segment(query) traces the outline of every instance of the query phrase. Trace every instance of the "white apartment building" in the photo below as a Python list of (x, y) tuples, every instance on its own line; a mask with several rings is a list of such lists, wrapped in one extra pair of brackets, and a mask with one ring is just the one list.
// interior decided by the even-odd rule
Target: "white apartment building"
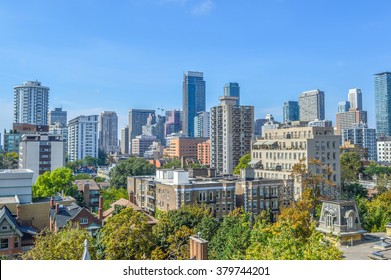
[(209, 138), (210, 136), (210, 112), (198, 112), (194, 118), (194, 137), (202, 137)]
[(82, 115), (69, 121), (68, 126), (68, 158), (70, 162), (85, 158), (87, 156), (98, 157), (98, 115), (94, 115), (86, 116)]
[(323, 120), (325, 119), (325, 107), (324, 92), (317, 89), (315, 90), (307, 91), (300, 94), (298, 99), (299, 109), (299, 115), (300, 121), (312, 121), (316, 119)]
[[(265, 131), (265, 138), (257, 139), (252, 145), (250, 164), (255, 168), (255, 178), (281, 179), (285, 181), (292, 179), (290, 176), (293, 170), (293, 166), (303, 158), (308, 167), (310, 160), (315, 159), (320, 160), (322, 164), (330, 168), (333, 173), (329, 179), (338, 187), (340, 184), (340, 137), (335, 135), (332, 127), (287, 127), (278, 129), (270, 129)], [(299, 198), (301, 194), (301, 184), (295, 180), (294, 185), (294, 198)], [(328, 189), (323, 189), (324, 194), (328, 194)]]
[(33, 171), (28, 169), (8, 169), (4, 170), (0, 170), (0, 203), (32, 203), (32, 185)]
[(29, 169), (34, 172), (33, 185), (38, 177), (38, 176), (48, 171), (52, 171), (57, 168), (65, 166), (65, 156), (64, 143), (62, 137), (58, 135), (51, 135), (42, 133), (40, 134), (26, 134), (22, 136), (19, 146), (19, 169)]
[(379, 137), (377, 140), (377, 160), (380, 162), (391, 162), (391, 137)]
[(254, 129), (254, 106), (246, 106), (236, 105), (237, 97), (223, 96), (218, 99), (221, 101), (220, 105), (211, 108), (210, 114), (211, 116), (211, 130), (210, 134), (211, 146), (211, 167), (216, 169), (218, 173), (227, 174), (231, 174), (236, 166), (239, 162), (240, 158), (251, 150), (251, 142)]

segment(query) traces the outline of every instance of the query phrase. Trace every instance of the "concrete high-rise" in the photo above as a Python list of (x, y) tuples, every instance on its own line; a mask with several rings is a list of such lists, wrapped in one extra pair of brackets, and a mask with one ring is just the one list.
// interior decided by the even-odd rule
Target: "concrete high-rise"
[(165, 137), (173, 133), (177, 133), (181, 131), (182, 130), (181, 111), (179, 110), (174, 110), (170, 111), (166, 111), (166, 115), (165, 132), (164, 130)]
[(285, 123), (293, 121), (298, 121), (299, 119), (299, 106), (298, 101), (286, 101), (288, 102), (284, 102), (283, 111), (283, 122)]
[(224, 96), (238, 97), (236, 98), (238, 98), (236, 104), (236, 105), (240, 105), (240, 88), (239, 84), (235, 82), (233, 82), (225, 84), (224, 89)]
[(190, 137), (194, 137), (194, 118), (198, 112), (206, 111), (206, 97), (205, 82), (203, 78), (203, 73), (201, 72), (188, 71), (184, 73), (183, 88), (183, 132)]
[(121, 129), (121, 139), (120, 143), (121, 150), (121, 154), (129, 154), (129, 131), (128, 126), (126, 126)]
[(66, 127), (67, 125), (67, 111), (63, 111), (62, 108), (56, 108), (48, 113), (48, 124), (51, 125), (58, 123), (62, 126), (60, 127)]
[(147, 122), (147, 121), (150, 114), (155, 115), (155, 110), (141, 109), (130, 109), (129, 112), (129, 123), (128, 127), (129, 133), (129, 151), (130, 153), (132, 149), (131, 147), (132, 139), (135, 139), (136, 136), (142, 135), (142, 126), (148, 123)]
[(340, 113), (344, 113), (349, 111), (350, 107), (350, 102), (348, 101), (342, 101), (338, 103), (338, 108), (337, 112)]
[(194, 120), (194, 136), (197, 137), (204, 137), (209, 138), (210, 136), (210, 113), (208, 112), (198, 112), (195, 117)]
[(375, 99), (376, 121), (376, 132), (377, 136), (391, 136), (391, 72), (384, 72), (375, 74)]
[(98, 115), (93, 115), (87, 116), (81, 115), (69, 121), (68, 126), (68, 159), (70, 162), (85, 158), (87, 156), (98, 157)]
[(110, 111), (104, 111), (100, 113), (99, 120), (99, 149), (103, 150), (106, 153), (112, 153), (119, 152), (118, 139), (118, 118), (116, 112)]
[(348, 96), (348, 100), (350, 104), (350, 109), (355, 109), (361, 111), (362, 109), (362, 93), (360, 89), (355, 88), (353, 89), (349, 89)]
[(368, 160), (373, 161), (377, 161), (377, 156), (376, 133), (375, 129), (368, 128), (366, 124), (358, 124), (350, 128), (346, 129), (342, 129), (341, 133), (342, 137), (342, 143), (348, 141), (352, 144), (356, 144), (363, 148), (368, 148)]
[(312, 121), (316, 119), (321, 120), (325, 120), (325, 107), (324, 92), (317, 89), (316, 90), (306, 91), (299, 95), (299, 101), (298, 99), (299, 107), (299, 115), (300, 121)]
[(220, 102), (218, 106), (212, 107), (210, 112), (211, 118), (211, 130), (210, 134), (211, 146), (211, 167), (216, 168), (217, 172), (225, 174), (231, 174), (238, 163), (240, 158), (251, 150), (251, 143), (254, 127), (254, 106), (244, 106), (236, 105), (237, 97), (223, 96), (219, 98)]
[(49, 87), (42, 86), (39, 81), (25, 81), (22, 85), (18, 85), (14, 87), (14, 123), (23, 123), (39, 125), (48, 125), (49, 92)]

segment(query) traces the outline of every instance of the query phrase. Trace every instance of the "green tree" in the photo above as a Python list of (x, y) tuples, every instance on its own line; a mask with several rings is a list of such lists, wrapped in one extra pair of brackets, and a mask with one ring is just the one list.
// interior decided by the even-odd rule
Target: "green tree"
[(73, 179), (72, 172), (69, 168), (63, 167), (62, 168), (58, 168), (50, 172), (48, 171), (43, 174), (39, 175), (32, 189), (34, 198), (47, 197), (61, 193), (63, 190), (66, 195), (74, 196), (77, 192), (76, 187), (72, 185)]
[(180, 168), (181, 168), (181, 162), (179, 158), (174, 158), (164, 164), (162, 167), (162, 169)]
[(110, 156), (103, 150), (99, 149), (98, 152), (97, 164), (100, 166), (109, 164), (108, 163), (107, 160), (108, 160), (108, 156)]
[(109, 187), (111, 188), (101, 190), (100, 195), (102, 196), (103, 200), (103, 209), (105, 210), (109, 209), (111, 204), (116, 201), (122, 198), (128, 199), (128, 194), (127, 189), (123, 188), (115, 189), (117, 188)]
[(6, 153), (1, 155), (0, 159), (1, 159), (0, 165), (1, 165), (0, 169), (17, 169), (18, 167), (19, 156), (17, 153), (13, 152), (8, 152)]
[(236, 174), (240, 174), (240, 170), (243, 169), (250, 167), (249, 162), (250, 164), (251, 158), (251, 154), (250, 153), (243, 155), (240, 159), (238, 164), (235, 168), (233, 173)]
[(22, 255), (22, 259), (35, 260), (79, 260), (82, 258), (84, 247), (84, 240), (87, 239), (90, 245), (88, 249), (92, 259), (96, 259), (96, 254), (93, 237), (85, 230), (77, 226), (68, 225), (58, 232), (48, 231), (42, 231), (36, 238), (34, 244), (34, 248)]
[(342, 198), (345, 199), (355, 199), (358, 197), (366, 197), (368, 194), (368, 190), (358, 183), (349, 183), (351, 184), (346, 184), (342, 185)]
[(117, 188), (126, 188), (127, 184), (127, 177), (131, 176), (148, 175), (152, 175), (155, 171), (155, 167), (143, 158), (132, 157), (126, 160), (121, 161), (113, 168), (109, 171), (110, 183), (111, 186)]
[(340, 155), (341, 180), (342, 184), (346, 184), (350, 182), (354, 182), (358, 180), (358, 176), (360, 172), (362, 172), (363, 168), (363, 164), (362, 164), (360, 156), (357, 152), (345, 152)]
[(391, 174), (391, 168), (386, 166), (382, 166), (372, 161), (371, 161), (369, 165), (364, 169), (363, 173), (368, 176), (372, 178), (375, 174), (379, 175), (382, 174)]
[(246, 250), (249, 244), (251, 233), (251, 214), (243, 211), (243, 209), (237, 208), (224, 218), (217, 231), (211, 240), (209, 247), (209, 258), (217, 260), (237, 260), (244, 259), (246, 254)]
[(151, 226), (147, 224), (147, 217), (141, 212), (139, 212), (131, 208), (126, 208), (121, 210), (118, 214), (112, 216), (101, 230), (98, 236), (98, 240), (100, 248), (98, 256), (100, 259), (115, 260), (137, 260), (148, 259), (150, 258), (153, 247)]

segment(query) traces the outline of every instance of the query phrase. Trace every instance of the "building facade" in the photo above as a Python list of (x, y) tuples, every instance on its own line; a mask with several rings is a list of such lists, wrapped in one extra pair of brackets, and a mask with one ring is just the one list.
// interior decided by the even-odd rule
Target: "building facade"
[(196, 138), (180, 136), (170, 137), (169, 145), (166, 150), (165, 152), (165, 156), (175, 158), (181, 158), (183, 157), (196, 159), (198, 155), (197, 145), (206, 141), (209, 138)]
[(197, 147), (197, 158), (200, 163), (200, 164), (208, 166), (210, 165), (210, 139), (198, 144)]
[(149, 114), (155, 115), (155, 110), (141, 109), (130, 109), (129, 112), (129, 122), (128, 126), (129, 136), (129, 151), (130, 153), (132, 149), (131, 147), (132, 139), (142, 134), (142, 126), (146, 124), (149, 116), (151, 115)]
[(299, 115), (300, 121), (312, 121), (316, 119), (323, 120), (325, 119), (325, 105), (324, 92), (317, 89), (315, 90), (307, 91), (300, 94), (298, 102), (299, 106)]
[(298, 121), (299, 119), (299, 106), (298, 101), (286, 101), (288, 102), (284, 102), (283, 111), (283, 122), (285, 123), (293, 121)]
[(34, 173), (31, 169), (5, 169), (0, 171), (0, 198), (11, 197), (15, 199), (17, 203), (22, 203), (20, 204), (28, 203), (32, 203), (32, 187), (33, 183), (32, 180)]
[(82, 159), (87, 156), (90, 156), (95, 158), (98, 157), (98, 115), (94, 115), (86, 116), (82, 115), (73, 119), (69, 121), (68, 126), (68, 159), (70, 162)]
[(121, 140), (120, 142), (121, 154), (129, 154), (129, 130), (128, 126), (126, 126), (121, 129)]
[(137, 136), (135, 137), (137, 138), (132, 139), (132, 155), (143, 157), (145, 152), (148, 150), (153, 143), (153, 142), (157, 141), (157, 140), (156, 136), (152, 136), (141, 135)]
[(343, 129), (341, 134), (342, 138), (342, 143), (349, 141), (350, 143), (359, 145), (364, 148), (368, 148), (368, 160), (377, 161), (377, 156), (376, 133), (375, 129), (368, 128), (366, 124), (362, 124), (360, 125), (355, 125), (351, 128), (347, 129)]
[(204, 137), (209, 138), (210, 136), (210, 113), (208, 112), (198, 112), (194, 118), (194, 137)]
[(198, 112), (204, 112), (206, 108), (206, 93), (205, 82), (203, 78), (203, 73), (201, 72), (188, 71), (184, 73), (183, 88), (183, 131), (188, 137), (194, 137), (194, 118)]
[(22, 136), (19, 148), (19, 169), (30, 169), (34, 172), (33, 185), (38, 177), (38, 176), (48, 171), (52, 171), (57, 168), (64, 167), (65, 165), (65, 152), (63, 139), (61, 135), (38, 134), (26, 134)]
[(230, 82), (230, 83), (225, 84), (224, 89), (224, 96), (226, 96), (237, 97), (236, 104), (236, 105), (240, 105), (240, 87), (238, 83), (234, 82)]
[(348, 100), (350, 105), (350, 109), (354, 109), (360, 111), (363, 109), (362, 104), (362, 93), (360, 89), (355, 88), (353, 89), (349, 89), (348, 96)]
[(171, 111), (166, 111), (166, 115), (165, 132), (164, 131), (165, 137), (173, 133), (178, 133), (182, 130), (182, 126), (181, 115), (182, 115), (180, 110), (173, 110)]
[(375, 74), (375, 100), (376, 122), (376, 126), (377, 136), (391, 136), (391, 72), (384, 72)]
[(49, 87), (42, 86), (39, 81), (25, 81), (22, 85), (18, 85), (14, 87), (14, 123), (23, 123), (39, 125), (48, 125), (49, 92)]
[(99, 149), (103, 150), (107, 154), (119, 152), (118, 137), (118, 118), (116, 112), (110, 111), (104, 111), (100, 113), (99, 120)]
[(210, 134), (211, 146), (211, 167), (216, 169), (218, 173), (231, 174), (238, 163), (240, 158), (251, 150), (251, 140), (253, 135), (254, 123), (254, 106), (240, 106), (236, 105), (236, 97), (222, 96), (220, 99), (220, 105), (211, 108), (211, 130)]
[(59, 123), (62, 127), (66, 127), (67, 125), (67, 111), (63, 111), (62, 108), (56, 108), (48, 113), (48, 123), (49, 125), (53, 125), (57, 123)]
[(367, 111), (358, 110), (354, 109), (349, 109), (349, 111), (347, 112), (337, 113), (336, 116), (336, 132), (341, 135), (343, 129), (347, 129), (351, 128), (356, 124), (367, 124)]
[(380, 162), (386, 162), (391, 163), (391, 137), (380, 137), (378, 138), (377, 139), (377, 160)]

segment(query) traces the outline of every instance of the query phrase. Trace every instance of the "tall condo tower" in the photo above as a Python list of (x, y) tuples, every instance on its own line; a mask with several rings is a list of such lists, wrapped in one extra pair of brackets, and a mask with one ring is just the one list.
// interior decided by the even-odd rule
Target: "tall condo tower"
[(306, 91), (299, 95), (299, 111), (300, 121), (313, 121), (316, 119), (321, 120), (325, 120), (325, 107), (324, 92), (317, 89), (316, 90)]
[(236, 105), (240, 105), (240, 88), (239, 84), (235, 82), (233, 82), (225, 84), (224, 89), (224, 96), (238, 97), (237, 98)]
[(14, 123), (24, 123), (38, 125), (48, 125), (49, 92), (49, 87), (42, 86), (40, 81), (25, 81), (22, 85), (18, 85), (14, 87)]
[(184, 75), (183, 86), (183, 132), (190, 137), (194, 137), (194, 118), (198, 112), (202, 112), (205, 111), (206, 104), (205, 83), (202, 72), (187, 71)]
[(384, 72), (375, 74), (375, 93), (376, 127), (376, 132), (377, 136), (391, 136), (391, 72)]

